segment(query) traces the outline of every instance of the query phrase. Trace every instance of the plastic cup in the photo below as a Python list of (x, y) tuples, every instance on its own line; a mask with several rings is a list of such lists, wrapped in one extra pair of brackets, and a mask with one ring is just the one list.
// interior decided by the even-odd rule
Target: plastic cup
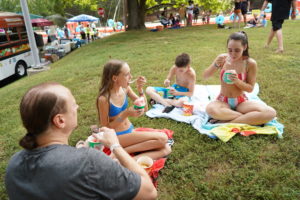
[(192, 116), (193, 114), (194, 105), (192, 103), (188, 102), (183, 102), (183, 115), (186, 116)]
[(145, 106), (140, 106), (134, 105), (134, 109), (136, 110), (145, 108)]
[(170, 91), (172, 88), (166, 88), (166, 98), (172, 98), (175, 96), (171, 94)]
[(141, 97), (139, 98), (134, 101), (134, 108), (135, 110), (142, 109), (145, 107), (145, 101), (143, 97)]
[[(92, 136), (89, 136), (88, 139), (89, 148), (90, 147), (98, 150), (102, 150), (103, 146), (103, 144), (97, 141), (97, 139)], [(103, 132), (98, 132), (100, 133), (96, 133), (99, 134), (100, 136), (102, 135), (103, 137)]]
[(234, 70), (226, 70), (224, 73), (223, 77), (223, 81), (228, 84), (233, 84), (233, 82), (230, 78), (230, 77), (232, 74), (236, 74), (236, 71)]
[(146, 156), (140, 156), (142, 157), (138, 158), (137, 163), (148, 173), (150, 173), (151, 169), (153, 165), (153, 161), (150, 157)]

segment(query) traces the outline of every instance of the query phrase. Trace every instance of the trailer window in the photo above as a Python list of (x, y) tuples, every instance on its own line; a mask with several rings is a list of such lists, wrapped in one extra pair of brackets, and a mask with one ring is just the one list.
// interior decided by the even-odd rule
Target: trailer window
[(3, 44), (7, 43), (8, 41), (6, 34), (6, 30), (4, 29), (0, 29), (0, 45)]
[(11, 41), (15, 41), (20, 40), (19, 37), (19, 35), (16, 27), (12, 27), (14, 28), (10, 28), (8, 32), (10, 40)]
[(24, 27), (20, 27), (19, 30), (20, 30), (21, 38), (22, 40), (27, 39), (28, 39), (27, 32), (26, 33), (26, 28)]

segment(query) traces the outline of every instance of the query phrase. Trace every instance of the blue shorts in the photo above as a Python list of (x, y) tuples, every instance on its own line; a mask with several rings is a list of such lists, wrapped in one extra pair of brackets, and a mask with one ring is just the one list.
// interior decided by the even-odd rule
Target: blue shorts
[(132, 132), (134, 128), (135, 127), (131, 124), (129, 128), (128, 129), (123, 131), (117, 132), (116, 133), (117, 136), (125, 134), (132, 133)]
[[(163, 94), (163, 98), (167, 98), (167, 88), (161, 87), (152, 87), (156, 90), (155, 91), (159, 93), (160, 92), (164, 93)], [(176, 84), (173, 84), (171, 87), (175, 88), (178, 92), (188, 92), (189, 90), (189, 89)], [(182, 97), (186, 97), (184, 96), (175, 96), (176, 99), (178, 99)]]

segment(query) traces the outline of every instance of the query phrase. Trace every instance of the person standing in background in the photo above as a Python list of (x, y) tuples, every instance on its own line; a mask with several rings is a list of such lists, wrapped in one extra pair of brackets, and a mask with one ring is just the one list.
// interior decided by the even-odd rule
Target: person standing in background
[(250, 6), (250, 0), (241, 0), (241, 11), (243, 18), (245, 27), (247, 24), (247, 13), (249, 12)]
[(186, 9), (184, 5), (185, 4), (181, 4), (181, 6), (178, 11), (180, 18), (181, 23), (184, 25), (186, 25)]
[(284, 48), (283, 47), (283, 42), (282, 25), (284, 22), (284, 20), (289, 18), (290, 10), (292, 5), (292, 9), (291, 18), (294, 19), (296, 18), (296, 14), (297, 2), (296, 0), (265, 0), (261, 9), (261, 16), (265, 15), (264, 14), (264, 11), (267, 6), (268, 3), (272, 3), (272, 16), (271, 14), (272, 27), (268, 37), (267, 42), (265, 45), (266, 48), (268, 48), (274, 36), (276, 35), (278, 43), (278, 47), (276, 51), (276, 53), (283, 53)]
[(233, 26), (235, 29), (235, 23), (237, 19), (238, 21), (238, 28), (240, 28), (240, 22), (242, 17), (241, 10), (241, 0), (235, 0), (234, 5), (234, 15), (233, 22)]
[(195, 6), (193, 11), (194, 17), (193, 15), (194, 21), (194, 23), (197, 23), (198, 18), (200, 11), (198, 4), (195, 5), (197, 6)]
[(193, 2), (194, 1), (189, 1), (189, 6), (187, 8), (188, 19), (187, 20), (187, 26), (192, 26), (193, 14), (194, 7)]
[(212, 10), (209, 10), (206, 15), (206, 18), (207, 24), (210, 24), (210, 17), (212, 13)]

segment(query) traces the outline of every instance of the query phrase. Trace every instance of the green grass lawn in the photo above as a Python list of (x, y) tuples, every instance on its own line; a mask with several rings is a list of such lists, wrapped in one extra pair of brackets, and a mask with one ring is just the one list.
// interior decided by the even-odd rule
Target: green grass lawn
[[(270, 22), (268, 28), (252, 29), (245, 29), (249, 35), (250, 56), (257, 61), (259, 70), (257, 80), (260, 86), (260, 97), (268, 104), (276, 109), (278, 113), (278, 120), (285, 125), (284, 139), (279, 139), (275, 136), (252, 136), (248, 137), (236, 136), (227, 143), (212, 139), (200, 134), (189, 125), (166, 119), (151, 119), (145, 116), (131, 119), (135, 127), (167, 128), (174, 131), (175, 144), (164, 169), (160, 172), (159, 185), (159, 199), (239, 199), (300, 199), (300, 136), (299, 132), (300, 114), (300, 20), (285, 22), (283, 31), (285, 51), (282, 55), (274, 54), (277, 44), (276, 38), (269, 49), (263, 49), (270, 27)], [(103, 65), (111, 58), (124, 60), (128, 62), (131, 68), (133, 76), (144, 75), (148, 80), (148, 85), (162, 86), (169, 69), (173, 64), (176, 56), (183, 52), (190, 54), (193, 66), (197, 74), (197, 84), (219, 84), (218, 75), (206, 81), (202, 81), (202, 71), (209, 66), (217, 55), (226, 51), (226, 41), (229, 34), (237, 30), (217, 30), (213, 24), (208, 26), (193, 27), (176, 30), (165, 30), (161, 32), (137, 31), (118, 34), (95, 42), (78, 49), (59, 61), (51, 65), (51, 70), (22, 79), (0, 89), (0, 171), (1, 175), (0, 192), (0, 199), (7, 199), (4, 183), (5, 169), (9, 159), (13, 154), (21, 149), (17, 142), (25, 133), (19, 115), (19, 103), (22, 96), (31, 86), (47, 81), (57, 81), (71, 89), (80, 107), (78, 115), (79, 126), (70, 139), (70, 145), (74, 145), (80, 139), (85, 139), (89, 134), (89, 125), (98, 123), (95, 102), (97, 94)]]

